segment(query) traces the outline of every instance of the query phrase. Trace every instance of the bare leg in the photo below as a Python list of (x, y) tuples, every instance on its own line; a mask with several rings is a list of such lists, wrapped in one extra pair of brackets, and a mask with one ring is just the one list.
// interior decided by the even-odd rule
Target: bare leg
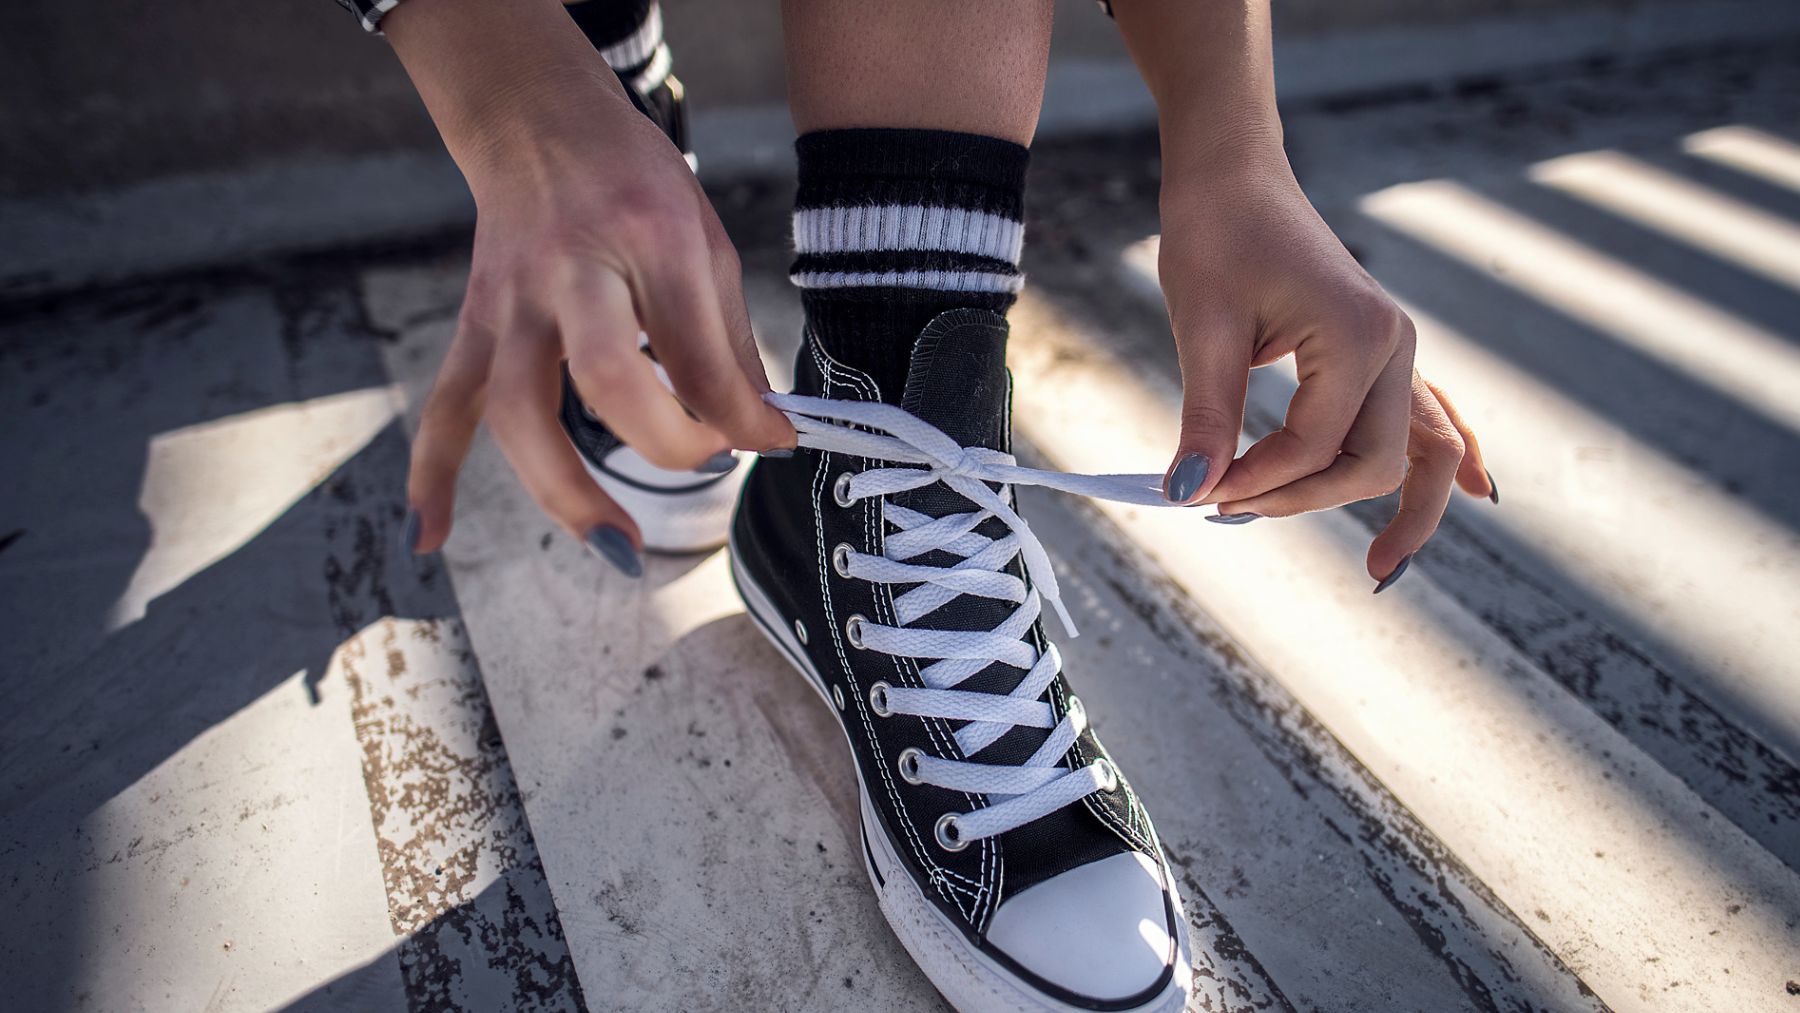
[(790, 106), (799, 133), (858, 127), (922, 128), (980, 134), (1028, 146), (1039, 118), (1054, 10), (1051, 0), (819, 0), (783, 0)]

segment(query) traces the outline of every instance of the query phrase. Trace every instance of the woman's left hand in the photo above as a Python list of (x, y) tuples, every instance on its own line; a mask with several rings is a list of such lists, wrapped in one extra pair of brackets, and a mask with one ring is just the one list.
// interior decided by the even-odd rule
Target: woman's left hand
[[(1476, 439), (1447, 396), (1413, 369), (1415, 334), (1411, 320), (1351, 256), (1307, 201), (1277, 147), (1273, 156), (1227, 159), (1203, 172), (1165, 173), (1159, 271), (1181, 360), (1185, 394), (1180, 445), (1164, 486), (1170, 499), (1193, 504), (1216, 503), (1220, 517), (1286, 517), (1401, 491), (1398, 513), (1372, 543), (1366, 561), (1370, 576), (1382, 583), (1433, 536), (1455, 485), (1475, 496), (1494, 497)], [(1290, 356), (1295, 359), (1300, 381), (1281, 426), (1235, 458), (1249, 370)]]

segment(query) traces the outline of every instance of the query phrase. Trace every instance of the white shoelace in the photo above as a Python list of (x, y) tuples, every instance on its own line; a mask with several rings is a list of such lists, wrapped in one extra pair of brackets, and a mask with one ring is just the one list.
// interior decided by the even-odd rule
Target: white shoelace
[[(864, 554), (845, 544), (833, 548), (832, 564), (841, 576), (878, 583), (917, 585), (893, 598), (895, 627), (852, 616), (846, 632), (854, 646), (895, 656), (932, 660), (918, 672), (926, 688), (878, 685), (881, 712), (968, 722), (954, 734), (963, 756), (973, 756), (1017, 726), (1051, 729), (1043, 744), (1019, 766), (950, 760), (909, 749), (898, 760), (903, 778), (955, 791), (986, 794), (992, 804), (971, 814), (947, 814), (938, 825), (939, 842), (953, 849), (1022, 826), (1098, 791), (1113, 790), (1116, 775), (1103, 759), (1073, 770), (1058, 766), (1087, 721), (1074, 697), (1060, 722), (1041, 697), (1060, 671), (1061, 659), (1053, 644), (1041, 653), (1024, 639), (1047, 599), (1071, 637), (1078, 635), (1064, 605), (1048, 556), (1025, 520), (1010, 505), (1012, 485), (1036, 485), (1080, 495), (1148, 506), (1167, 506), (1159, 475), (1083, 475), (1018, 467), (1015, 456), (983, 447), (964, 447), (937, 428), (896, 406), (771, 393), (766, 400), (788, 415), (803, 447), (894, 464), (839, 476), (832, 491), (839, 505), (880, 497), (884, 520), (893, 527), (881, 555)], [(909, 625), (964, 594), (1016, 603), (1018, 607), (989, 633), (913, 628)], [(979, 509), (935, 518), (893, 503), (886, 497), (941, 482)], [(1028, 673), (1009, 695), (955, 688), (996, 661)], [(959, 558), (946, 568), (911, 562), (936, 550)], [(975, 530), (993, 517), (1005, 524), (1009, 534), (993, 539)], [(1032, 586), (1004, 570), (1020, 554)]]

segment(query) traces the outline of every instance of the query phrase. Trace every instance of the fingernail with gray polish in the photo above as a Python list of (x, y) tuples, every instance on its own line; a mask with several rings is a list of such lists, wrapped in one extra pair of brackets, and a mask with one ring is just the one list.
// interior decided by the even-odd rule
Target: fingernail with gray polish
[(792, 458), (795, 452), (795, 448), (783, 448), (779, 447), (769, 449), (759, 452), (759, 457), (774, 459), (783, 459)]
[(409, 509), (406, 515), (400, 535), (401, 548), (409, 554), (417, 554), (417, 548), (421, 534), (421, 519), (416, 511)]
[(1390, 574), (1379, 582), (1372, 593), (1377, 595), (1394, 584), (1407, 570), (1412, 556), (1410, 555), (1403, 557)]
[(1490, 471), (1483, 471), (1490, 485), (1490, 493), (1488, 497), (1493, 505), (1498, 505), (1500, 501), (1497, 484), (1494, 479)]
[(1245, 524), (1258, 519), (1262, 516), (1251, 512), (1244, 512), (1240, 513), (1207, 515), (1205, 519), (1210, 522), (1228, 525), (1238, 525)]
[(1170, 502), (1184, 502), (1193, 497), (1204, 483), (1210, 470), (1210, 460), (1207, 456), (1197, 453), (1190, 453), (1183, 456), (1175, 466), (1168, 480), (1165, 495)]
[(723, 474), (731, 471), (736, 467), (737, 459), (733, 451), (728, 449), (719, 452), (700, 464), (696, 469), (699, 473), (712, 474)]
[(605, 559), (621, 572), (634, 579), (642, 575), (642, 561), (630, 539), (621, 529), (608, 525), (595, 526), (588, 532), (585, 540), (590, 549)]

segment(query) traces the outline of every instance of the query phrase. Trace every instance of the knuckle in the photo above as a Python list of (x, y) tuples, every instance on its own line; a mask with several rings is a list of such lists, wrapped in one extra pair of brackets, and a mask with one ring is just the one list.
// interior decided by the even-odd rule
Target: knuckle
[(590, 344), (570, 350), (569, 368), (583, 394), (594, 397), (607, 390), (613, 389), (626, 382), (632, 374), (636, 353), (626, 353), (611, 344)]
[(1404, 482), (1406, 475), (1406, 462), (1398, 457), (1391, 457), (1372, 462), (1366, 467), (1360, 477), (1360, 484), (1367, 498), (1374, 498), (1388, 495), (1398, 490)]
[(670, 193), (667, 188), (656, 186), (639, 186), (620, 193), (611, 216), (610, 227), (629, 243), (665, 244), (671, 234), (687, 234), (696, 224), (692, 202)]
[(1309, 474), (1316, 474), (1332, 466), (1336, 461), (1340, 451), (1336, 445), (1301, 443), (1295, 457), (1300, 466)]
[(1395, 326), (1399, 341), (1402, 345), (1410, 346), (1416, 343), (1417, 333), (1417, 327), (1411, 316), (1395, 306), (1394, 311), (1396, 315)]
[(1403, 335), (1410, 333), (1411, 324), (1405, 313), (1384, 293), (1377, 289), (1370, 289), (1350, 299), (1341, 311), (1340, 328), (1368, 346), (1384, 349), (1392, 349)]
[(1240, 427), (1240, 420), (1229, 413), (1210, 403), (1184, 404), (1181, 415), (1182, 432), (1190, 436), (1200, 436), (1235, 439)]
[(1466, 444), (1462, 436), (1452, 428), (1445, 427), (1432, 429), (1422, 441), (1425, 454), (1435, 460), (1460, 460), (1466, 452)]

